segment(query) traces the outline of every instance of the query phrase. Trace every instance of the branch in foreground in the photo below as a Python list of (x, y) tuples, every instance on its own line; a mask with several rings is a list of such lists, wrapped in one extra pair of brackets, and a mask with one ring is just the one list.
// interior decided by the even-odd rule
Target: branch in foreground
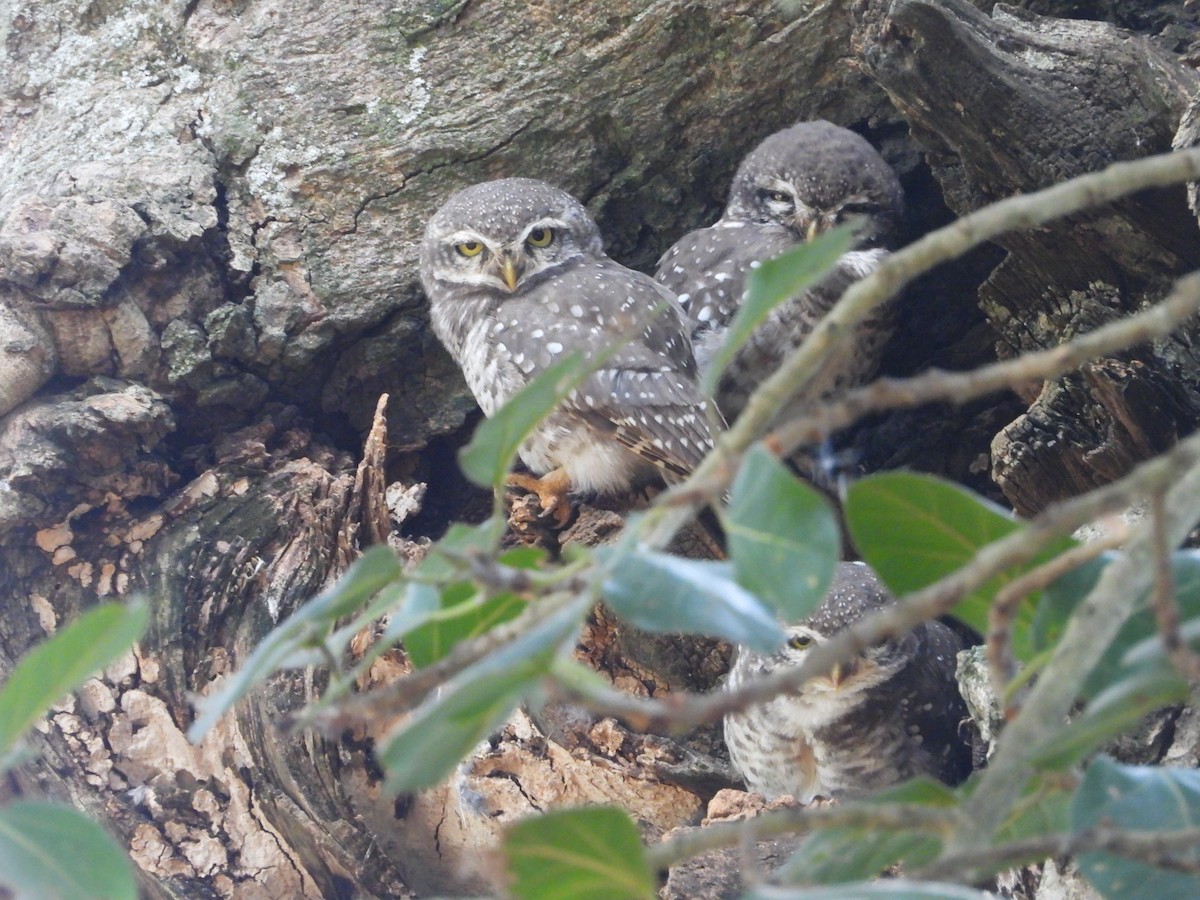
[[(796, 351), (752, 394), (742, 414), (680, 490), (692, 494), (702, 484), (712, 498), (727, 486), (734, 469), (733, 460), (750, 445), (832, 356), (844, 351), (855, 334), (854, 326), (919, 275), (1005, 232), (1032, 227), (1060, 217), (1112, 201), (1137, 191), (1200, 179), (1200, 148), (1192, 148), (1111, 166), (1031, 194), (1009, 198), (982, 209), (928, 235), (886, 258), (872, 274), (852, 285)], [(694, 503), (657, 505), (643, 518), (641, 535), (648, 545), (661, 549), (699, 506)]]
[[(965, 802), (968, 826), (955, 834), (950, 853), (971, 852), (987, 847), (1034, 772), (1031, 756), (1058, 730), (1079, 694), (1084, 681), (1134, 610), (1138, 600), (1151, 585), (1154, 574), (1154, 539), (1149, 522), (1142, 522), (1135, 530), (1126, 550), (1105, 568), (1095, 588), (1076, 609), (1043, 672), (1030, 690), (1020, 714), (1002, 731), (988, 766), (983, 772), (974, 793)], [(1162, 463), (1171, 458), (1175, 464), (1168, 478), (1140, 479), (1139, 491), (1143, 496), (1166, 492), (1164, 527), (1170, 545), (1175, 546), (1187, 535), (1200, 512), (1200, 467), (1197, 456), (1200, 445), (1200, 434), (1189, 437), (1167, 454), (1140, 466), (1125, 482), (1153, 467), (1163, 475)]]
[(840, 398), (818, 406), (809, 413), (778, 428), (773, 436), (781, 453), (788, 454), (800, 446), (815, 443), (871, 413), (944, 401), (959, 404), (1024, 383), (1056, 379), (1081, 367), (1086, 361), (1113, 354), (1153, 340), (1165, 338), (1200, 310), (1200, 272), (1180, 278), (1167, 297), (1147, 310), (1105, 325), (1058, 346), (960, 373), (933, 369), (907, 379), (881, 379), (845, 394)]
[(494, 627), (476, 638), (456, 644), (450, 653), (435, 663), (404, 676), (391, 683), (341, 701), (329, 707), (307, 708), (280, 721), (281, 727), (290, 733), (306, 727), (317, 727), (327, 734), (336, 734), (348, 728), (397, 716), (412, 711), (432, 691), (466, 668), (529, 630), (532, 625), (571, 603), (579, 603), (581, 621), (586, 610), (595, 603), (595, 597), (574, 593), (557, 593), (544, 596), (533, 602), (515, 618)]
[(1084, 495), (1048, 507), (1026, 527), (980, 549), (968, 564), (932, 585), (902, 598), (894, 605), (869, 616), (807, 653), (804, 664), (744, 683), (739, 689), (703, 695), (677, 693), (660, 700), (643, 699), (598, 686), (585, 694), (572, 687), (557, 685), (553, 688), (560, 698), (579, 704), (597, 714), (618, 717), (638, 731), (682, 730), (704, 724), (796, 688), (806, 681), (823, 674), (880, 641), (902, 635), (921, 622), (947, 613), (961, 598), (1007, 568), (1024, 563), (1043, 551), (1050, 540), (1066, 535), (1103, 514), (1123, 509), (1146, 495), (1167, 489), (1200, 463), (1200, 433), (1181, 442), (1170, 451), (1142, 464), (1125, 478)]
[[(1045, 588), (1068, 572), (1078, 568), (1109, 550), (1117, 549), (1128, 539), (1129, 528), (1118, 519), (1117, 523), (1105, 537), (1074, 547), (1007, 584), (997, 592), (989, 611), (986, 641), (987, 655), (993, 691), (997, 697), (1003, 697), (1009, 684), (1016, 674), (1017, 667), (1010, 643), (1013, 621), (1017, 614), (1021, 603), (1030, 595)], [(1016, 707), (1006, 707), (1005, 718), (1010, 718), (1016, 711)]]
[(1151, 498), (1150, 507), (1152, 538), (1154, 553), (1154, 585), (1150, 595), (1150, 607), (1154, 615), (1164, 651), (1181, 675), (1194, 684), (1200, 681), (1200, 658), (1183, 638), (1180, 628), (1181, 618), (1180, 611), (1176, 598), (1176, 586), (1171, 556), (1172, 547), (1167, 535), (1162, 494), (1156, 494)]
[(1173, 831), (1138, 832), (1112, 828), (1094, 828), (1074, 834), (1044, 835), (965, 853), (947, 856), (912, 873), (910, 877), (918, 881), (956, 880), (973, 882), (1005, 869), (1024, 865), (1055, 857), (1070, 856), (1099, 851), (1109, 852), (1160, 868), (1191, 874), (1200, 874), (1200, 861), (1195, 854), (1196, 847), (1200, 845), (1200, 827)]
[(937, 835), (946, 835), (958, 826), (958, 810), (953, 807), (935, 807), (912, 804), (846, 804), (818, 808), (798, 807), (770, 810), (750, 819), (718, 823), (675, 836), (647, 849), (648, 860), (654, 869), (663, 870), (680, 861), (704, 852), (777, 836), (838, 827), (854, 827), (896, 831), (916, 831)]

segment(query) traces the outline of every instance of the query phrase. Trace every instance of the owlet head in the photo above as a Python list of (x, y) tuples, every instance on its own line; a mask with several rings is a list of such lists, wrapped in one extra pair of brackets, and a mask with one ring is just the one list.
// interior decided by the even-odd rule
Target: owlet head
[(566, 192), (534, 179), (512, 178), (476, 184), (452, 196), (429, 221), (421, 248), (420, 273), (427, 295), (437, 297), (436, 286), (461, 285), (481, 287), (513, 295), (548, 274), (583, 258), (602, 255), (602, 241), (597, 227), (581, 204)]
[[(830, 589), (810, 618), (786, 628), (787, 639), (783, 647), (771, 654), (758, 654), (739, 648), (736, 666), (741, 667), (742, 674), (765, 673), (801, 665), (814, 649), (867, 615), (891, 604), (893, 600), (868, 567), (861, 563), (843, 563), (838, 566)], [(877, 682), (881, 674), (895, 664), (905, 639), (898, 641), (886, 641), (866, 649), (858, 656), (833, 668), (827, 675), (807, 683), (804, 692), (853, 691)]]
[(835, 226), (848, 222), (858, 225), (859, 246), (887, 246), (893, 239), (903, 213), (903, 196), (899, 182), (890, 166), (866, 140), (849, 130), (822, 120), (803, 122), (769, 136), (744, 159), (735, 176), (724, 216), (726, 220), (778, 225), (789, 230), (799, 242), (809, 240)]

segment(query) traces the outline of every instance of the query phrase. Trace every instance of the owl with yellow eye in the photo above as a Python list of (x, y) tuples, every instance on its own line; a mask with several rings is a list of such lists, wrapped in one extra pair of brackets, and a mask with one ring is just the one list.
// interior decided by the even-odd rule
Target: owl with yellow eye
[[(966, 647), (962, 636), (941, 621), (927, 621), (902, 636), (882, 642), (822, 676), (807, 681), (797, 691), (725, 716), (724, 729), (731, 760), (750, 789), (770, 797), (790, 795), (803, 804), (817, 797), (855, 797), (924, 774), (952, 785), (961, 782), (971, 772), (971, 749), (960, 730), (968, 715), (955, 676), (957, 653)], [(841, 564), (831, 589), (811, 618), (789, 628), (786, 645), (774, 654), (759, 654), (738, 648), (727, 683), (731, 689), (782, 668), (799, 666), (812, 649), (868, 614), (894, 602), (871, 572), (862, 562)]]
[(544, 512), (563, 525), (571, 509), (565, 499), (569, 492), (608, 494), (624, 491), (660, 477), (671, 483), (687, 476), (712, 447), (707, 405), (700, 392), (686, 318), (673, 294), (647, 276), (621, 266), (605, 255), (597, 226), (576, 198), (544, 182), (519, 177), (475, 184), (451, 197), (430, 219), (421, 248), (420, 277), (429, 301), (433, 329), (458, 364), (483, 413), (489, 417), (535, 377), (571, 352), (603, 360), (531, 434), (518, 453), (533, 475), (513, 474), (508, 484), (537, 493)]

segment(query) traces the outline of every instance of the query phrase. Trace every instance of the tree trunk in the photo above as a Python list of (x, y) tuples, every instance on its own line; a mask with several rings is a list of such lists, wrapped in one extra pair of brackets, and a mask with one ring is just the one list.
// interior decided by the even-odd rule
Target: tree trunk
[[(284, 740), (272, 725), (322, 690), (319, 670), (276, 677), (195, 747), (183, 738), (193, 715), (189, 699), (238, 666), (272, 625), (339, 574), (391, 514), (391, 542), (412, 559), (453, 520), (484, 516), (491, 500), (458, 475), (453, 453), (478, 418), (463, 381), (431, 334), (414, 267), (425, 220), (451, 191), (488, 178), (519, 174), (554, 181), (589, 203), (616, 259), (645, 270), (683, 231), (715, 220), (737, 160), (764, 135), (798, 119), (826, 117), (867, 134), (899, 171), (909, 196), (911, 238), (995, 198), (1168, 148), (1198, 79), (1176, 51), (1104, 24), (981, 12), (962, 0), (824, 0), (792, 6), (764, 0), (533, 4), (504, 0), (283, 4), (267, 0), (203, 0), (155, 6), (51, 1), (5, 12), (7, 48), (0, 112), (0, 659), (5, 670), (33, 644), (100, 598), (147, 594), (156, 615), (137, 651), (60, 706), (34, 740), (41, 757), (14, 780), (21, 789), (62, 796), (101, 819), (130, 846), (150, 896), (383, 896), (485, 890), (499, 879), (487, 850), (505, 821), (558, 804), (611, 801), (630, 808), (651, 834), (698, 821), (722, 774), (700, 775), (692, 751), (721, 753), (711, 733), (682, 748), (603, 722), (518, 717), (443, 788), (410, 798), (384, 795), (369, 731)], [(1159, 298), (1172, 277), (1200, 263), (1200, 238), (1180, 187), (986, 247), (913, 287), (884, 369), (898, 375), (933, 364), (962, 368), (1056, 341)], [(1199, 414), (1190, 334), (1019, 397), (885, 417), (848, 437), (862, 469), (912, 464), (1005, 496), (1022, 513), (1115, 476), (1193, 428)], [(677, 672), (678, 648), (629, 641), (597, 613), (587, 656), (630, 691), (714, 683), (722, 649), (690, 642)], [(619, 512), (587, 508), (574, 536), (592, 544), (621, 526)], [(367, 438), (379, 394), (387, 392), (387, 444)], [(369, 682), (386, 683), (404, 669), (399, 652), (376, 663)], [(1167, 34), (1193, 20), (1181, 13), (1140, 26)]]

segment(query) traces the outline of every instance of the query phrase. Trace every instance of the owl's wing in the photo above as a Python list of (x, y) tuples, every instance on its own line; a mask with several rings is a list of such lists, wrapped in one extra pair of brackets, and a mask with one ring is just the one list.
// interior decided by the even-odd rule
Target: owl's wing
[(700, 394), (687, 323), (673, 296), (647, 277), (604, 258), (562, 273), (538, 295), (542, 307), (553, 314), (535, 335), (552, 354), (578, 350), (589, 356), (603, 354), (605, 359), (564, 402), (564, 408), (582, 418), (593, 429), (608, 436), (659, 468), (668, 480), (677, 481), (689, 474), (713, 446), (708, 403)]
[(934, 774), (943, 781), (952, 785), (963, 781), (971, 772), (971, 747), (959, 728), (969, 718), (955, 675), (956, 654), (968, 646), (967, 642), (948, 625), (938, 620), (930, 620), (916, 627), (911, 634), (916, 638), (913, 662), (896, 677), (905, 679), (905, 689), (910, 696), (925, 699), (926, 703), (915, 703), (911, 712), (911, 724), (923, 738), (923, 745), (933, 758)]
[(667, 251), (658, 262), (655, 280), (675, 294), (686, 312), (695, 323), (693, 334), (710, 329), (720, 330), (726, 327), (739, 307), (751, 269), (757, 263), (770, 259), (795, 246), (795, 240), (781, 227), (722, 220), (713, 226), (688, 233)]

